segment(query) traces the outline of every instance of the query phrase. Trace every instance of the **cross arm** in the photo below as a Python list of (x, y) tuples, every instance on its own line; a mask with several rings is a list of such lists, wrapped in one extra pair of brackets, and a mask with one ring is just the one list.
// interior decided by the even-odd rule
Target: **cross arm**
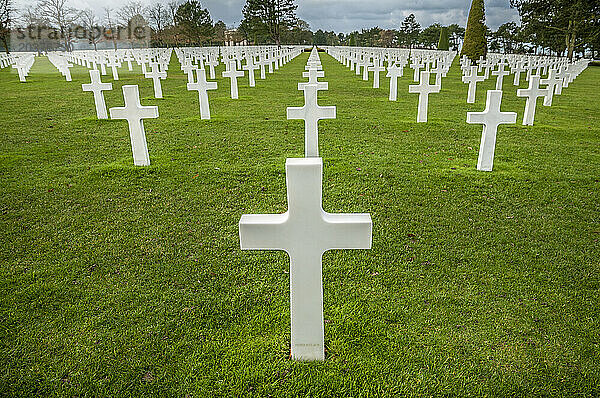
[(484, 124), (486, 123), (486, 119), (487, 113), (477, 112), (468, 112), (467, 114), (467, 118), (466, 122), (469, 124)]
[(242, 250), (287, 250), (284, 246), (285, 236), (284, 226), (289, 217), (288, 213), (274, 215), (243, 215), (239, 222), (239, 229), (240, 245)]
[(331, 230), (328, 237), (330, 241), (328, 250), (347, 249), (371, 249), (372, 243), (372, 222), (370, 214), (334, 214), (323, 212), (323, 219)]

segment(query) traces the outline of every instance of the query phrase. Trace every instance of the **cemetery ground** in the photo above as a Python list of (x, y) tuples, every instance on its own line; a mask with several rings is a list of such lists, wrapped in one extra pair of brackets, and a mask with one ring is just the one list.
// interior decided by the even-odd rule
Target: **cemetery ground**
[(495, 88), (495, 78), (478, 85), (476, 104), (466, 104), (467, 86), (461, 82), (457, 58), (439, 93), (430, 96), (429, 123), (416, 124), (418, 95), (408, 93), (412, 69), (399, 79), (398, 102), (388, 102), (388, 78), (376, 89), (326, 54), (320, 54), (329, 91), (319, 93), (320, 106), (337, 105), (337, 119), (320, 122), (320, 153), (324, 161), (323, 194), (324, 210), (335, 213), (370, 212), (373, 218), (373, 250), (327, 252), (323, 261), (326, 360), (320, 364), (290, 361), (289, 260), (284, 252), (240, 251), (237, 225), (241, 215), (286, 212), (285, 158), (304, 156), (304, 123), (286, 119), (286, 107), (303, 105), (303, 94), (296, 89), (309, 54), (303, 54), (250, 89), (245, 74), (238, 101), (229, 99), (229, 81), (217, 72), (219, 89), (209, 93), (212, 121), (200, 121), (197, 92), (186, 90), (187, 79), (173, 56), (162, 100), (153, 99), (152, 80), (141, 78), (139, 67), (129, 74), (126, 65), (119, 70), (121, 81), (113, 82), (109, 70), (103, 81), (113, 83), (114, 90), (105, 92), (107, 107), (123, 106), (122, 84), (139, 84), (142, 105), (158, 105), (160, 118), (144, 121), (152, 165), (134, 167), (126, 121), (97, 119), (92, 95), (80, 89), (90, 78), (85, 68), (75, 65), (69, 84), (45, 58), (38, 58), (26, 83), (19, 83), (14, 71), (0, 70), (0, 296), (0, 396), (131, 397), (284, 396), (505, 395), (592, 396), (600, 394), (600, 116), (598, 105), (600, 68), (589, 67), (547, 108), (538, 103), (535, 127), (521, 126), (526, 99), (516, 97), (511, 78), (505, 78), (502, 111), (518, 111), (518, 125), (500, 126), (493, 173), (476, 171), (481, 125), (466, 125), (466, 112), (484, 110), (486, 90)]

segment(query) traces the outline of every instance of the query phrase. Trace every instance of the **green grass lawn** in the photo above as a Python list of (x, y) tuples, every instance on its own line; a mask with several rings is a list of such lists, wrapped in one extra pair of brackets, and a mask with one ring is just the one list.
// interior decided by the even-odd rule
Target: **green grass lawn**
[(219, 91), (209, 92), (212, 121), (200, 121), (197, 93), (186, 91), (187, 80), (174, 56), (163, 89), (165, 100), (153, 99), (152, 81), (120, 68), (121, 78), (105, 96), (108, 107), (123, 106), (122, 84), (139, 84), (143, 105), (158, 105), (161, 118), (144, 121), (152, 166), (134, 168), (126, 121), (97, 121), (92, 94), (80, 89), (90, 78), (84, 67), (73, 67), (73, 82), (67, 82), (45, 58), (38, 58), (25, 84), (9, 69), (0, 70), (0, 396), (120, 397), (287, 396), (325, 397), (427, 395), (600, 396), (600, 114), (599, 110), (600, 68), (590, 67), (547, 108), (538, 104), (535, 127), (521, 126), (526, 99), (518, 98), (511, 78), (505, 78), (503, 111), (518, 111), (518, 125), (500, 126), (493, 173), (476, 171), (481, 125), (466, 125), (466, 111), (483, 111), (487, 89), (495, 88), (495, 78), (478, 85), (477, 104), (466, 104), (467, 86), (462, 83), (456, 60), (439, 93), (430, 96), (429, 124), (416, 124), (418, 95), (408, 93), (412, 69), (399, 82), (399, 101), (388, 102), (388, 80), (383, 77), (377, 90), (327, 54), (320, 54), (330, 90), (319, 94), (320, 106), (337, 105), (337, 119), (320, 122), (320, 151), (324, 161), (323, 199), (326, 212), (369, 212), (373, 219), (373, 250), (327, 252), (323, 261), (326, 361), (320, 364), (290, 361), (289, 260), (284, 252), (240, 251), (237, 225), (241, 215), (286, 212), (285, 159), (304, 156), (303, 122), (286, 120), (286, 107), (303, 105), (302, 93), (296, 89), (309, 54), (302, 55), (251, 89), (244, 78), (237, 101), (229, 99), (229, 80), (219, 77)]

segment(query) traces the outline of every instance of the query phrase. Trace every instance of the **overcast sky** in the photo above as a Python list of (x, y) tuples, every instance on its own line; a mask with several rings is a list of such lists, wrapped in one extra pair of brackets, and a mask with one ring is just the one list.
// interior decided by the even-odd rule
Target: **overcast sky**
[[(413, 12), (423, 28), (436, 22), (446, 25), (456, 23), (465, 27), (471, 0), (297, 0), (298, 8), (298, 17), (308, 22), (314, 32), (319, 29), (338, 32), (348, 32), (376, 26), (387, 29), (398, 28), (402, 20)], [(200, 0), (202, 6), (208, 8), (214, 21), (222, 20), (229, 26), (238, 25), (242, 18), (241, 10), (246, 0)], [(485, 0), (487, 24), (493, 31), (501, 24), (511, 21), (518, 22), (518, 13), (509, 7), (509, 0)], [(118, 9), (125, 1), (123, 0), (69, 0), (72, 6), (95, 9), (100, 14), (102, 8), (108, 6)], [(33, 3), (33, 0), (20, 0), (21, 5)], [(145, 4), (151, 4), (157, 0), (140, 0)]]

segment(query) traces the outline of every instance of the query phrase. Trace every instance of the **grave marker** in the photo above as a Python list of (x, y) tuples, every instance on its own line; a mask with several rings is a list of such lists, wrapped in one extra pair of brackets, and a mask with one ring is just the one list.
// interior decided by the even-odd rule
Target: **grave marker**
[(198, 91), (200, 107), (201, 119), (207, 120), (210, 119), (210, 110), (207, 90), (217, 90), (217, 82), (207, 82), (205, 73), (205, 69), (196, 69), (197, 78), (197, 82), (193, 83), (188, 83), (186, 88), (190, 91)]
[(134, 161), (134, 165), (139, 166), (149, 166), (150, 162), (144, 128), (143, 119), (150, 118), (158, 118), (158, 107), (154, 106), (141, 106), (139, 96), (139, 90), (137, 85), (126, 85), (122, 87), (124, 96), (125, 106), (113, 108), (109, 109), (111, 119), (124, 119), (128, 121), (131, 142)]
[(322, 207), (322, 158), (317, 158), (287, 159), (286, 166), (286, 174), (288, 209), (287, 213), (274, 215), (243, 215), (239, 223), (240, 244), (242, 250), (282, 250), (288, 253), (290, 260), (290, 304), (291, 326), (291, 355), (294, 360), (324, 360), (323, 288), (322, 283), (322, 256), (326, 251), (338, 249), (370, 249), (372, 238), (372, 222), (369, 214), (333, 214), (325, 212)]
[(419, 102), (418, 109), (417, 122), (428, 122), (428, 100), (429, 94), (434, 93), (440, 93), (441, 87), (437, 85), (431, 85), (429, 81), (430, 79), (430, 72), (421, 71), (421, 80), (419, 85), (413, 85), (409, 86), (409, 93), (419, 93)]
[(471, 112), (467, 113), (467, 123), (472, 124), (484, 124), (483, 129), (479, 154), (478, 160), (477, 169), (481, 171), (492, 171), (496, 141), (497, 129), (500, 124), (516, 124), (517, 114), (513, 112), (501, 112), (502, 90), (491, 90), (487, 92), (487, 100), (485, 112)]
[(89, 73), (91, 79), (91, 83), (87, 84), (82, 84), (83, 91), (89, 91), (93, 92), (94, 98), (97, 114), (97, 119), (108, 119), (108, 117), (103, 91), (108, 90), (112, 90), (113, 88), (111, 83), (102, 83), (101, 81), (100, 72), (97, 70), (90, 70)]

